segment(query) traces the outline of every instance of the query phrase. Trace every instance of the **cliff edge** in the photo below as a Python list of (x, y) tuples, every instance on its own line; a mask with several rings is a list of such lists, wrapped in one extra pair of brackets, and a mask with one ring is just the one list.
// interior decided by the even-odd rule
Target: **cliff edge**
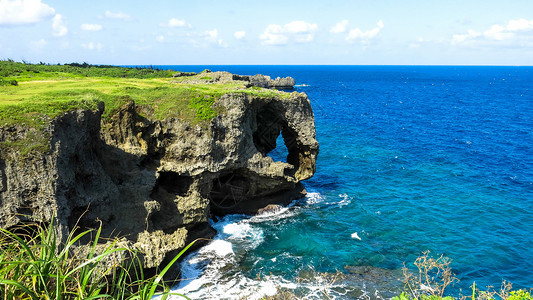
[[(151, 105), (137, 103), (133, 97), (109, 113), (104, 102), (95, 107), (70, 110), (46, 121), (41, 133), (45, 138), (45, 151), (28, 154), (17, 148), (7, 146), (30, 140), (37, 130), (25, 124), (4, 123), (0, 129), (0, 221), (0, 227), (7, 228), (33, 220), (50, 222), (54, 219), (59, 235), (64, 238), (74, 227), (91, 228), (102, 226), (102, 237), (118, 237), (125, 243), (143, 253), (144, 268), (154, 268), (162, 264), (167, 256), (174, 254), (195, 238), (212, 236), (213, 232), (208, 223), (211, 216), (232, 213), (253, 213), (271, 203), (287, 203), (306, 194), (301, 181), (313, 177), (318, 151), (313, 114), (310, 102), (305, 94), (276, 92), (266, 96), (237, 90), (218, 96), (211, 107), (217, 111), (216, 115), (200, 125), (178, 117), (155, 118)], [(281, 134), (288, 151), (287, 162), (275, 161), (267, 154), (276, 148), (276, 139)]]

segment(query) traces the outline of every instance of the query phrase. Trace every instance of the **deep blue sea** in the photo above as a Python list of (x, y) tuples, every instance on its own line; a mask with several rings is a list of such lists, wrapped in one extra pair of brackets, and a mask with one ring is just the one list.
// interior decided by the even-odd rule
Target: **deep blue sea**
[[(467, 295), (474, 280), (477, 287), (500, 286), (503, 279), (512, 282), (515, 288), (533, 287), (533, 67), (399, 66), (159, 66), (182, 71), (222, 70), (245, 75), (261, 74), (296, 78), (296, 91), (307, 93), (313, 107), (320, 150), (315, 177), (304, 182), (309, 196), (274, 214), (253, 217), (233, 215), (211, 221), (219, 233), (213, 242), (187, 258), (183, 264), (184, 281), (175, 289), (195, 299), (237, 299), (244, 296), (257, 299), (282, 287), (311, 299), (323, 297), (325, 288), (329, 296), (336, 299), (387, 298), (396, 285), (385, 279), (400, 274), (404, 261), (409, 268), (425, 249), (436, 255), (442, 254), (453, 260), (451, 267), (460, 280), (449, 292), (456, 295), (463, 289)], [(333, 282), (324, 282), (323, 274), (338, 271), (344, 273)], [(284, 159), (282, 146), (271, 154), (275, 159)], [(366, 271), (350, 275), (350, 269), (363, 266)]]

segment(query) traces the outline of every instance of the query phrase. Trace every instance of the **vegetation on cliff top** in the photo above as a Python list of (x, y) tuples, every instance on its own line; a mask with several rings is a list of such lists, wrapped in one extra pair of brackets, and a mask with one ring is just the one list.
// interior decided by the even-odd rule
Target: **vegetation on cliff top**
[[(242, 82), (208, 83), (209, 78), (202, 73), (184, 78), (172, 78), (173, 70), (158, 70), (152, 67), (142, 68), (130, 68), (106, 66), (94, 66), (86, 64), (52, 65), (42, 64), (30, 64), (5, 60), (0, 62), (0, 127), (19, 125), (37, 129), (33, 136), (24, 140), (4, 141), (0, 146), (7, 147), (15, 147), (24, 154), (46, 151), (47, 136), (43, 131), (50, 120), (66, 112), (78, 109), (97, 109), (101, 104), (105, 107), (104, 118), (108, 118), (124, 104), (133, 100), (138, 105), (150, 107), (150, 118), (161, 119), (176, 117), (195, 124), (203, 125), (225, 109), (214, 104), (220, 97), (228, 93), (244, 93), (262, 97), (288, 96), (277, 91), (254, 88), (246, 88)], [(195, 79), (192, 84), (190, 79)]]

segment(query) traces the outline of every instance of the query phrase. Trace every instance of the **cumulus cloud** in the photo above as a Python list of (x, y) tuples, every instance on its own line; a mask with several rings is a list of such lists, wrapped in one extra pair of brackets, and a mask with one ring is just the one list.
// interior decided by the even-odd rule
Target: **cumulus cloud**
[(87, 31), (98, 31), (102, 30), (103, 27), (101, 25), (97, 24), (82, 24), (81, 27), (82, 30)]
[(349, 24), (349, 21), (347, 20), (343, 20), (337, 23), (337, 24), (330, 28), (330, 32), (333, 33), (343, 33), (347, 31), (347, 28)]
[(62, 16), (63, 15), (57, 14), (56, 14), (53, 19), (52, 22), (52, 28), (55, 36), (65, 36), (68, 32), (68, 28), (67, 28)]
[(234, 33), (234, 37), (238, 40), (239, 40), (243, 39), (246, 35), (246, 32), (244, 31), (238, 31)]
[(529, 31), (533, 30), (533, 20), (530, 20), (521, 19), (517, 20), (510, 20), (508, 24), (506, 29), (513, 32), (520, 31)]
[(366, 31), (362, 31), (361, 29), (357, 28), (350, 30), (346, 38), (346, 41), (353, 43), (358, 42), (362, 44), (367, 44), (369, 43), (378, 36), (380, 32), (384, 27), (384, 24), (381, 20), (377, 22), (377, 27), (374, 28)]
[(114, 12), (106, 11), (105, 13), (105, 17), (111, 19), (121, 20), (128, 21), (132, 20), (132, 17), (129, 15), (125, 13), (121, 12)]
[(186, 27), (191, 28), (192, 26), (184, 20), (176, 19), (177, 18), (172, 18), (167, 22), (159, 24), (164, 27), (176, 28), (177, 27)]
[(88, 42), (90, 43), (85, 43), (81, 45), (84, 48), (88, 50), (92, 50), (101, 51), (103, 49), (103, 45), (100, 43)]
[(217, 29), (215, 29), (211, 30), (205, 31), (203, 35), (208, 42), (213, 43), (220, 46), (224, 46), (224, 44), (223, 40), (219, 38)]
[(472, 30), (468, 30), (466, 33), (460, 34), (456, 34), (452, 36), (451, 43), (455, 45), (466, 44), (471, 45), (511, 43), (515, 43), (518, 45), (531, 45), (533, 42), (533, 20), (519, 19), (517, 20), (511, 20), (505, 25), (496, 24), (482, 32)]
[(268, 25), (264, 33), (260, 35), (260, 39), (263, 40), (261, 44), (270, 45), (280, 45), (288, 43), (288, 37), (284, 34), (284, 30), (282, 26), (280, 25), (275, 24), (272, 24)]
[(289, 23), (282, 26), (277, 24), (272, 24), (268, 25), (264, 32), (260, 36), (263, 45), (283, 45), (293, 41), (295, 42), (302, 43), (310, 42), (314, 40), (314, 35), (318, 29), (318, 25), (305, 22), (306, 21), (293, 21)]
[(39, 0), (16, 0), (12, 1), (8, 0), (0, 0), (0, 25), (23, 25), (32, 24), (51, 19), (55, 14), (55, 10), (51, 7), (43, 3)]

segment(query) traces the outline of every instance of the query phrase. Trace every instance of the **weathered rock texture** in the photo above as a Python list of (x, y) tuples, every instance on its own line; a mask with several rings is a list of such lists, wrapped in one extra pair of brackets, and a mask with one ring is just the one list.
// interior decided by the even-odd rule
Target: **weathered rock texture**
[(222, 72), (208, 72), (200, 73), (206, 76), (197, 76), (193, 77), (196, 73), (185, 73), (181, 72), (173, 75), (175, 77), (192, 77), (188, 82), (195, 83), (223, 83), (235, 81), (240, 81), (244, 83), (246, 87), (255, 87), (281, 89), (293, 89), (296, 81), (291, 77), (279, 78), (273, 79), (269, 76), (258, 74), (252, 76), (248, 75), (240, 75), (227, 72)]
[[(314, 119), (310, 103), (305, 94), (291, 93), (289, 100), (281, 97), (264, 98), (243, 94), (226, 94), (214, 104), (223, 107), (223, 112), (204, 127), (196, 126), (178, 119), (154, 120), (143, 117), (149, 109), (129, 102), (108, 120), (101, 119), (103, 110), (81, 110), (69, 112), (51, 121), (47, 129), (51, 149), (49, 153), (22, 158), (20, 152), (5, 150), (0, 154), (0, 226), (6, 228), (30, 220), (51, 221), (54, 217), (60, 236), (64, 237), (75, 226), (94, 228), (102, 224), (104, 237), (120, 237), (144, 253), (145, 268), (158, 267), (168, 254), (180, 250), (190, 241), (199, 237), (209, 237), (213, 230), (207, 224), (211, 215), (240, 212), (251, 213), (272, 203), (282, 203), (302, 196), (305, 192), (300, 182), (311, 177), (314, 173), (318, 146), (315, 136)], [(8, 128), (0, 128), (0, 141), (11, 141), (23, 138), (32, 130), (21, 126), (13, 126)], [(287, 163), (272, 160), (267, 154), (276, 147), (276, 139), (281, 132), (288, 151)]]

